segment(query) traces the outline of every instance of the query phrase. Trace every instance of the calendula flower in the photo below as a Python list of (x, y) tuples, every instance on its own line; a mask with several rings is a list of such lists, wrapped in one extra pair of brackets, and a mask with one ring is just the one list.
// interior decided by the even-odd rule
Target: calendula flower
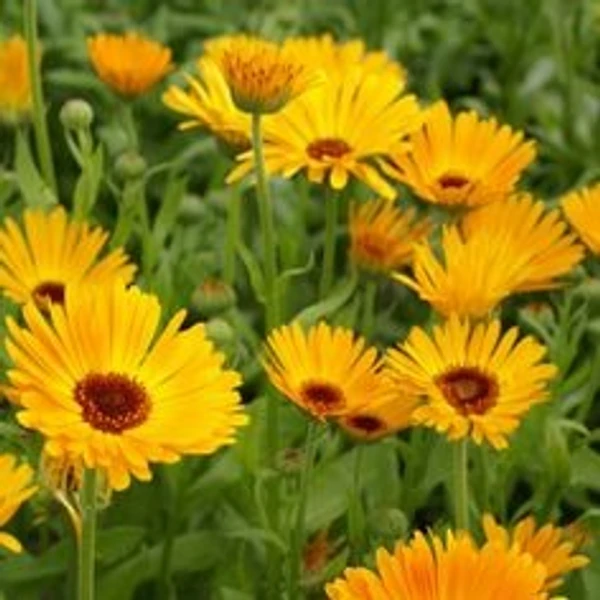
[(21, 36), (16, 35), (0, 43), (0, 120), (10, 123), (18, 122), (32, 109), (32, 98), (28, 62), (28, 53), (26, 43)]
[(205, 57), (197, 61), (199, 77), (185, 76), (189, 86), (187, 90), (172, 84), (162, 98), (164, 103), (171, 109), (187, 117), (178, 127), (182, 130), (187, 130), (198, 127), (206, 129), (238, 153), (251, 148), (251, 119), (250, 115), (238, 109), (233, 101), (228, 85), (221, 71), (213, 61)]
[(442, 101), (432, 106), (426, 113), (426, 121), (422, 128), (411, 137), (411, 150), (407, 153), (400, 153), (392, 159), (395, 167), (388, 169), (388, 173), (394, 176), (407, 185), (422, 199), (435, 204), (471, 207), (491, 203), (505, 198), (514, 188), (523, 170), (535, 159), (536, 151), (533, 141), (524, 141), (523, 133), (513, 131), (508, 125), (500, 125), (494, 118), (481, 120), (474, 111), (462, 112), (453, 118), (446, 103)]
[(548, 523), (538, 528), (534, 517), (523, 518), (513, 529), (506, 529), (497, 523), (491, 515), (487, 514), (482, 518), (486, 539), (490, 542), (499, 544), (507, 548), (516, 544), (522, 552), (530, 554), (535, 561), (544, 565), (546, 569), (545, 588), (552, 591), (563, 583), (562, 577), (571, 571), (585, 567), (590, 562), (588, 557), (576, 553), (577, 549), (566, 530)]
[(350, 249), (350, 255), (352, 262), (365, 269), (377, 272), (386, 272), (403, 267), (411, 262), (415, 243), (426, 237), (431, 230), (431, 223), (425, 219), (418, 219), (413, 209), (401, 210), (385, 199), (379, 199), (361, 203), (353, 203), (349, 219)]
[[(0, 526), (4, 526), (11, 518), (22, 504), (34, 494), (37, 488), (32, 484), (33, 476), (33, 471), (30, 466), (25, 463), (18, 465), (15, 456), (3, 453), (0, 457)], [(0, 546), (18, 554), (22, 550), (21, 543), (13, 536), (5, 532), (0, 532)]]
[(208, 56), (217, 65), (229, 87), (234, 104), (243, 112), (253, 114), (267, 114), (279, 111), (291, 100), (301, 95), (321, 82), (321, 73), (282, 46), (261, 38), (242, 34), (233, 36), (227, 36), (210, 41), (205, 46)]
[(413, 328), (405, 342), (387, 352), (387, 363), (391, 376), (396, 378), (399, 385), (422, 397), (423, 403), (413, 411), (413, 420), (447, 435), (452, 441), (469, 436), (479, 445), (485, 440), (498, 450), (507, 447), (507, 436), (517, 428), (521, 419), (532, 406), (548, 399), (546, 387), (557, 371), (553, 365), (542, 362), (547, 349), (530, 336), (518, 340), (519, 332), (516, 327), (503, 334), (499, 320), (474, 325), (453, 315), (449, 320), (433, 329), (433, 336), (418, 327)]
[(321, 419), (345, 415), (365, 406), (378, 403), (382, 397), (388, 397), (389, 385), (380, 372), (380, 362), (376, 349), (367, 347), (364, 339), (355, 335), (353, 331), (339, 327), (334, 328), (322, 322), (305, 332), (298, 322), (274, 330), (268, 337), (263, 364), (272, 383), (283, 395), (316, 418)]
[(24, 327), (9, 318), (6, 348), (14, 364), (8, 375), (23, 409), (16, 415), (21, 424), (42, 433), (45, 438), (45, 451), (51, 456), (81, 458), (86, 467), (99, 469), (112, 489), (119, 490), (129, 486), (131, 474), (142, 481), (151, 479), (150, 462), (176, 462), (181, 456), (211, 454), (224, 445), (233, 443), (237, 428), (246, 423), (237, 389), (241, 381), (239, 374), (223, 367), (225, 359), (206, 338), (204, 326), (199, 324), (179, 332), (186, 311), (180, 311), (160, 330), (161, 308), (156, 297), (117, 283), (110, 286), (70, 286), (66, 288), (64, 305), (51, 305), (47, 317), (32, 302), (24, 307)]
[(99, 78), (109, 87), (119, 94), (127, 98), (135, 98), (148, 92), (173, 69), (171, 49), (138, 33), (128, 32), (122, 35), (117, 35), (101, 33), (87, 39), (87, 47), (90, 60)]
[(415, 246), (413, 264), (413, 278), (397, 273), (394, 278), (415, 290), (423, 300), (427, 301), (440, 313), (447, 316), (453, 313), (481, 318), (486, 316), (503, 300), (512, 294), (554, 288), (561, 284), (559, 279), (576, 266), (583, 256), (583, 249), (576, 241), (575, 236), (568, 234), (558, 211), (545, 211), (542, 201), (535, 202), (526, 194), (470, 212), (463, 220), (460, 227), (450, 226), (442, 229), (442, 259), (438, 258), (432, 246), (426, 242)]
[(365, 406), (339, 418), (337, 422), (351, 437), (365, 442), (380, 439), (386, 436), (394, 434), (403, 429), (413, 425), (412, 417), (414, 410), (420, 405), (421, 400), (417, 395), (406, 393), (400, 390), (390, 382), (387, 395), (383, 394), (376, 402), (370, 402)]
[(23, 229), (11, 218), (6, 218), (0, 231), (0, 287), (9, 298), (22, 305), (33, 299), (42, 307), (50, 303), (60, 303), (64, 300), (65, 286), (72, 283), (96, 283), (102, 285), (108, 284), (114, 279), (120, 279), (125, 283), (130, 283), (135, 272), (135, 266), (128, 262), (128, 258), (122, 249), (115, 250), (102, 259), (97, 258), (108, 240), (108, 233), (99, 228), (92, 228), (88, 224), (70, 221), (64, 208), (58, 207), (47, 213), (41, 210), (27, 209), (23, 216)]
[[(376, 161), (403, 147), (407, 135), (420, 126), (421, 112), (415, 97), (411, 95), (399, 95), (397, 77), (365, 74), (357, 67), (338, 82), (329, 81), (289, 105), (285, 110), (266, 121), (264, 129), (264, 152), (266, 167), (271, 174), (280, 174), (288, 178), (306, 169), (309, 180), (316, 183), (328, 182), (334, 190), (344, 189), (352, 176), (359, 179), (381, 196), (388, 199), (394, 198), (397, 192), (380, 174)], [(253, 154), (247, 151), (238, 157), (241, 162), (229, 175), (228, 182), (237, 181), (253, 169)]]
[(544, 600), (548, 597), (543, 588), (545, 573), (544, 565), (535, 562), (529, 554), (520, 552), (517, 547), (508, 548), (490, 543), (477, 547), (471, 537), (465, 533), (453, 534), (448, 531), (445, 541), (437, 535), (426, 537), (418, 531), (409, 543), (397, 543), (393, 554), (381, 547), (376, 553), (377, 573), (364, 568), (347, 568), (342, 577), (326, 585), (325, 591), (329, 600), (484, 600)]
[(570, 224), (593, 254), (600, 254), (600, 183), (597, 184), (575, 191), (565, 195), (561, 201), (561, 206), (566, 218)]
[(399, 92), (405, 86), (407, 77), (404, 67), (389, 57), (384, 51), (367, 51), (364, 41), (359, 39), (336, 42), (330, 34), (325, 34), (318, 36), (303, 36), (287, 38), (283, 44), (286, 49), (292, 52), (301, 60), (322, 70), (327, 79), (341, 81), (349, 71), (353, 71), (358, 67), (366, 74), (386, 75), (396, 77)]

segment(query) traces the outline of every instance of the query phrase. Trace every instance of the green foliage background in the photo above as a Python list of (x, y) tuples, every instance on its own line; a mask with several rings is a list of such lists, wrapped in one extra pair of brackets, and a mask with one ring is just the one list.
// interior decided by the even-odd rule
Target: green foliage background
[[(363, 38), (370, 48), (383, 48), (407, 66), (410, 88), (427, 102), (444, 96), (456, 108), (472, 107), (523, 130), (540, 142), (540, 156), (524, 185), (552, 204), (563, 191), (598, 179), (600, 172), (600, 2), (593, 0), (281, 0), (256, 2), (237, 0), (39, 0), (43, 56), (43, 76), (61, 199), (68, 206), (80, 174), (67, 148), (58, 114), (64, 101), (76, 96), (89, 100), (96, 114), (95, 133), (106, 167), (94, 213), (100, 223), (112, 228), (122, 191), (114, 172), (114, 162), (127, 143), (115, 97), (94, 77), (87, 60), (84, 37), (96, 31), (138, 29), (171, 46), (178, 68), (191, 70), (205, 38), (248, 29), (274, 38), (331, 31), (338, 39)], [(244, 204), (244, 239), (248, 248), (238, 266), (238, 305), (213, 326), (213, 333), (245, 377), (244, 397), (255, 420), (237, 446), (208, 460), (189, 460), (175, 467), (156, 469), (156, 479), (115, 496), (101, 517), (102, 531), (98, 550), (100, 599), (152, 598), (165, 540), (174, 540), (172, 598), (211, 598), (233, 600), (260, 598), (267, 547), (286, 549), (288, 542), (265, 530), (261, 499), (270, 474), (259, 466), (261, 376), (258, 359), (261, 310), (253, 299), (252, 274), (259, 247), (253, 201)], [(600, 294), (587, 278), (599, 275), (600, 267), (591, 260), (574, 276), (571, 290), (532, 298), (547, 305), (541, 313), (522, 309), (529, 297), (506, 305), (503, 317), (544, 339), (561, 371), (551, 404), (535, 409), (514, 437), (510, 450), (499, 454), (486, 450), (474, 456), (473, 487), (476, 506), (509, 521), (527, 513), (564, 522), (581, 516), (592, 533), (598, 529), (600, 488), (600, 413), (598, 409)], [(135, 104), (142, 153), (150, 166), (139, 201), (147, 201), (153, 226), (151, 241), (138, 229), (127, 247), (143, 265), (140, 284), (160, 295), (169, 313), (182, 306), (191, 307), (190, 321), (204, 316), (190, 304), (196, 284), (220, 271), (227, 201), (231, 193), (222, 182), (230, 161), (212, 139), (202, 133), (177, 133), (177, 118), (160, 103), (160, 88)], [(312, 533), (328, 527), (335, 551), (323, 571), (307, 576), (307, 591), (318, 599), (324, 582), (340, 571), (347, 559), (344, 542), (348, 529), (362, 541), (362, 562), (368, 562), (376, 545), (390, 544), (416, 527), (443, 528), (448, 522), (449, 444), (432, 433), (418, 430), (363, 448), (358, 485), (362, 502), (357, 507), (356, 447), (334, 430), (320, 440), (321, 457), (310, 488), (308, 523)], [(69, 526), (58, 505), (42, 495), (13, 523), (31, 554), (0, 560), (0, 586), (9, 600), (71, 597), (73, 548)], [(289, 318), (312, 303), (316, 280), (314, 263), (322, 245), (322, 200), (319, 189), (280, 180), (273, 182), (282, 256), (289, 283)], [(382, 283), (374, 337), (383, 346), (397, 342), (412, 324), (427, 320), (427, 308), (397, 285)], [(9, 127), (0, 129), (0, 214), (20, 213), (23, 204), (43, 201), (41, 187), (19, 188), (14, 133)], [(345, 272), (343, 253), (347, 239), (339, 232), (339, 285), (324, 306), (317, 307), (309, 316), (328, 315), (338, 323), (353, 323), (359, 310), (360, 284)], [(600, 598), (600, 546), (590, 546), (592, 567), (569, 578), (566, 595), (575, 600)], [(6, 423), (0, 423), (0, 447), (33, 455), (37, 440), (10, 425), (10, 409), (5, 407)], [(286, 483), (285, 511), (291, 511), (298, 486), (298, 463), (292, 452), (282, 452), (281, 471)], [(21, 1), (5, 0), (0, 6), (0, 35), (21, 30)], [(297, 448), (303, 439), (305, 420), (286, 406), (283, 439), (286, 447)], [(298, 194), (305, 197), (304, 225), (298, 228)], [(182, 76), (176, 71), (167, 79), (178, 83)]]

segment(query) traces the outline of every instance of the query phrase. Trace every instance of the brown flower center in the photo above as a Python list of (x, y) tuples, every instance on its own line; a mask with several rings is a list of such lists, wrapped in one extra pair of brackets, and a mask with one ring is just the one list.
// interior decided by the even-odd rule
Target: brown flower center
[(75, 400), (81, 405), (83, 419), (94, 428), (107, 433), (119, 434), (126, 430), (139, 426), (147, 420), (151, 409), (151, 403), (144, 387), (132, 379), (125, 375), (114, 373), (101, 374), (97, 373), (90, 373), (77, 383), (74, 390)]
[(351, 148), (344, 140), (336, 138), (323, 138), (314, 141), (309, 144), (306, 149), (307, 154), (312, 158), (320, 161), (328, 158), (337, 159), (351, 152)]
[(493, 378), (475, 368), (469, 367), (461, 367), (451, 370), (439, 377), (436, 382), (448, 403), (464, 417), (472, 414), (483, 415), (497, 404), (498, 391), (498, 384)]
[(470, 180), (462, 175), (456, 173), (448, 172), (439, 177), (438, 180), (439, 185), (444, 189), (460, 189), (466, 186), (470, 183)]
[(38, 285), (34, 290), (32, 296), (37, 305), (43, 308), (49, 304), (64, 304), (65, 290), (64, 284), (56, 281), (46, 281)]
[(342, 391), (338, 388), (328, 383), (313, 381), (309, 381), (303, 385), (300, 393), (302, 401), (309, 411), (319, 416), (326, 416), (336, 412), (345, 406), (345, 399)]
[(380, 418), (364, 414), (366, 415), (358, 415), (352, 416), (347, 419), (347, 424), (352, 428), (360, 431), (366, 434), (372, 434), (386, 427), (385, 424)]

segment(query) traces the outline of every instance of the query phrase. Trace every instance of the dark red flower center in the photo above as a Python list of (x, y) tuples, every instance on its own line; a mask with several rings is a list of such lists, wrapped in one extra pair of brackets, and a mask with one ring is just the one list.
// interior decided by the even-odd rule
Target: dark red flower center
[(111, 373), (104, 374), (96, 373), (90, 373), (77, 383), (74, 390), (75, 400), (81, 405), (83, 419), (94, 428), (107, 433), (119, 434), (126, 430), (139, 426), (147, 420), (151, 409), (150, 400), (144, 387), (134, 380), (123, 374)]
[(498, 385), (495, 379), (475, 368), (469, 367), (460, 367), (451, 370), (439, 377), (436, 382), (442, 391), (447, 402), (464, 417), (472, 414), (480, 415), (484, 414), (496, 405), (498, 394)]
[(372, 434), (384, 428), (385, 428), (385, 423), (380, 419), (374, 416), (364, 414), (362, 415), (355, 415), (348, 418), (346, 422), (353, 429), (359, 430), (365, 434)]
[(64, 304), (65, 292), (65, 288), (64, 284), (56, 281), (47, 281), (37, 285), (32, 294), (35, 301), (38, 306), (43, 307), (48, 305), (48, 303), (57, 304)]
[(314, 141), (309, 144), (306, 149), (307, 154), (312, 158), (319, 161), (328, 158), (338, 159), (352, 151), (351, 148), (344, 140), (336, 138), (323, 138)]
[(335, 413), (345, 406), (345, 399), (342, 391), (338, 388), (328, 383), (322, 382), (307, 382), (302, 386), (300, 394), (302, 401), (309, 411), (319, 416), (326, 416), (330, 414)]
[(466, 186), (470, 183), (469, 179), (459, 174), (449, 172), (444, 174), (438, 178), (438, 182), (441, 187), (445, 189), (460, 189)]

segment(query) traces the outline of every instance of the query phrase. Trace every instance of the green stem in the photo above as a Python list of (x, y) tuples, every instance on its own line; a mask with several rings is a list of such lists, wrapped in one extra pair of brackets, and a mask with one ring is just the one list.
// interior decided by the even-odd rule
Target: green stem
[(292, 535), (288, 588), (288, 600), (297, 600), (300, 596), (303, 559), (303, 553), (306, 537), (306, 513), (310, 478), (316, 454), (318, 423), (309, 421), (305, 449), (304, 463), (301, 475), (295, 526)]
[(466, 437), (454, 443), (453, 456), (453, 487), (454, 491), (455, 529), (469, 531), (469, 501), (468, 478), (468, 438)]
[(175, 480), (172, 483), (168, 478), (169, 475), (165, 468), (164, 472), (165, 476), (163, 481), (169, 489), (169, 507), (163, 545), (157, 582), (158, 598), (167, 599), (171, 597), (172, 588), (171, 573), (174, 543), (177, 531), (178, 517), (180, 513), (180, 507), (183, 495), (182, 490), (181, 471), (177, 472)]
[(377, 294), (377, 281), (371, 278), (366, 281), (365, 286), (363, 300), (363, 309), (362, 332), (367, 339), (371, 337), (374, 329), (375, 313), (375, 306)]
[(139, 146), (139, 140), (133, 110), (133, 104), (129, 101), (123, 101), (122, 106), (122, 118), (124, 129), (128, 139), (129, 146), (129, 150), (138, 150)]
[(348, 515), (349, 523), (348, 532), (350, 551), (349, 564), (358, 564), (360, 557), (364, 527), (364, 516), (362, 500), (361, 479), (362, 460), (364, 452), (362, 444), (358, 444), (354, 450), (352, 494), (348, 504), (350, 509)]
[(56, 197), (57, 195), (57, 186), (47, 125), (39, 64), (40, 51), (37, 36), (37, 0), (24, 0), (24, 30), (27, 47), (29, 73), (33, 107), (33, 120), (37, 150), (41, 173), (45, 181)]
[(93, 600), (95, 587), (95, 554), (96, 532), (96, 507), (97, 485), (97, 473), (95, 469), (86, 469), (83, 476), (83, 482), (81, 490), (81, 515), (82, 519), (81, 536), (79, 543), (78, 599), (79, 600)]
[(242, 198), (239, 186), (234, 183), (230, 189), (230, 197), (228, 203), (226, 241), (224, 262), (223, 275), (224, 281), (232, 287), (235, 282), (236, 260), (237, 245), (240, 238), (241, 216), (241, 206)]
[(279, 300), (277, 288), (277, 260), (274, 227), (274, 221), (269, 190), (269, 185), (266, 172), (263, 153), (263, 146), (261, 128), (261, 114), (252, 114), (252, 140), (257, 182), (257, 196), (261, 233), (263, 243), (266, 308), (266, 330), (268, 331), (279, 324), (280, 319)]
[(325, 232), (324, 247), (321, 278), (319, 290), (320, 297), (324, 298), (330, 290), (333, 283), (335, 256), (335, 237), (337, 221), (337, 203), (338, 199), (334, 193), (330, 191), (326, 196)]
[[(274, 229), (274, 221), (269, 191), (269, 185), (264, 161), (260, 114), (252, 114), (252, 142), (255, 164), (257, 184), (256, 194), (258, 205), (261, 234), (263, 245), (265, 312), (265, 328), (268, 332), (280, 323), (280, 300), (277, 284), (277, 252)], [(279, 409), (277, 396), (272, 392), (266, 396), (266, 433), (264, 442), (266, 467), (272, 470), (276, 468), (276, 461), (279, 448)], [(267, 584), (268, 598), (279, 599), (278, 589), (280, 584), (281, 558), (277, 548), (270, 544), (267, 559)], [(279, 507), (279, 494), (280, 488), (278, 478), (274, 477), (267, 486), (266, 509), (270, 519), (272, 531), (277, 534), (280, 528)]]

